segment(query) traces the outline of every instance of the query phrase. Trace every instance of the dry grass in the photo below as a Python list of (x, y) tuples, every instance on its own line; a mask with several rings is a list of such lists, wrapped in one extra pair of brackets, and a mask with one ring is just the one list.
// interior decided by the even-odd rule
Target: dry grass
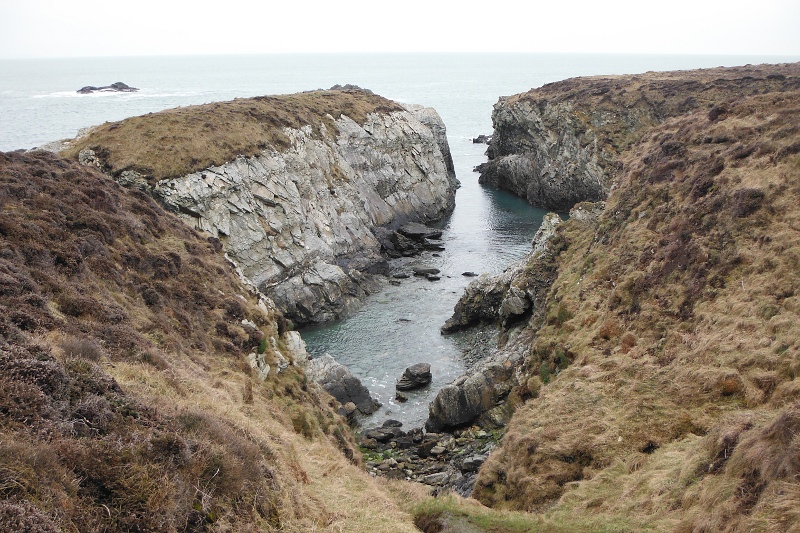
[[(708, 113), (715, 121), (724, 116), (731, 102), (743, 97), (769, 92), (791, 91), (800, 88), (800, 63), (779, 65), (764, 65), (669, 72), (652, 72), (629, 76), (603, 76), (576, 78), (555, 82), (509, 98), (508, 106), (520, 102), (535, 106), (545, 102), (551, 105), (568, 106), (570, 119), (575, 123), (577, 131), (591, 131), (596, 137), (598, 149), (598, 163), (610, 174), (614, 174), (619, 155), (634, 145), (653, 127), (659, 125), (667, 118), (680, 116), (692, 112)], [(492, 144), (498, 155), (504, 155), (504, 140), (496, 134)], [(595, 137), (586, 137), (585, 142), (595, 142)]]
[[(333, 399), (308, 382), (298, 367), (291, 366), (262, 383), (254, 380), (246, 357), (266, 337), (280, 338), (286, 323), (272, 310), (256, 302), (221, 255), (219, 242), (202, 238), (141, 193), (123, 189), (106, 176), (53, 155), (42, 153), (0, 155), (0, 529), (42, 531), (373, 531), (376, 523), (382, 530), (414, 531), (410, 516), (399, 510), (359, 467), (360, 459), (345, 422), (334, 412)], [(270, 342), (263, 353), (269, 363), (277, 362)], [(292, 419), (300, 417), (305, 423), (297, 432)]]
[(800, 354), (800, 311), (797, 293), (800, 288), (800, 159), (798, 155), (800, 94), (796, 91), (757, 96), (730, 103), (711, 119), (705, 110), (670, 120), (644, 137), (622, 160), (619, 181), (596, 228), (571, 220), (558, 229), (568, 246), (559, 258), (559, 274), (551, 290), (548, 308), (571, 310), (569, 321), (552, 320), (541, 327), (531, 348), (530, 375), (538, 375), (542, 362), (552, 362), (556, 350), (570, 353), (571, 364), (516, 412), (500, 448), (483, 467), (474, 495), (494, 507), (536, 511), (550, 508), (558, 516), (641, 516), (642, 523), (663, 531), (681, 527), (696, 531), (783, 530), (796, 516), (798, 488), (793, 451)]
[(318, 136), (324, 128), (331, 134), (335, 131), (334, 121), (343, 115), (360, 124), (366, 123), (369, 113), (386, 113), (403, 110), (398, 104), (373, 94), (355, 90), (336, 90), (332, 91), (315, 91), (288, 95), (260, 97), (172, 109), (95, 127), (88, 134), (74, 141), (64, 154), (75, 159), (81, 150), (88, 148), (94, 150), (105, 166), (104, 170), (116, 176), (127, 170), (134, 170), (145, 176), (151, 185), (162, 179), (174, 178), (230, 161), (241, 155), (248, 156), (255, 155), (266, 149), (279, 150), (290, 145), (283, 128), (297, 129), (309, 125)]

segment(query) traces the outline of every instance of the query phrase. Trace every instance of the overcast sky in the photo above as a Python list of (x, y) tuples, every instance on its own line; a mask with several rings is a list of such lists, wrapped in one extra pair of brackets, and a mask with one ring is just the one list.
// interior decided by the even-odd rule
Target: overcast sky
[(0, 57), (36, 57), (318, 52), (564, 52), (800, 55), (800, 0), (553, 0), (548, 2), (508, 0), (410, 0), (392, 1), (370, 0), (228, 0), (181, 2), (165, 0), (0, 0)]

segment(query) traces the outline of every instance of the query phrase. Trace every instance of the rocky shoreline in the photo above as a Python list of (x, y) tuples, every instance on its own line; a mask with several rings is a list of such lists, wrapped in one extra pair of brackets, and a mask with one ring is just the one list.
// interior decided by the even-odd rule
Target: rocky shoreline
[(476, 480), (477, 471), (497, 444), (502, 434), (501, 430), (488, 430), (474, 426), (447, 433), (423, 432), (422, 428), (414, 428), (404, 432), (399, 421), (387, 420), (382, 427), (362, 431), (357, 437), (357, 442), (364, 456), (366, 468), (372, 475), (417, 482), (432, 486), (439, 490), (451, 490), (463, 496), (470, 495)]

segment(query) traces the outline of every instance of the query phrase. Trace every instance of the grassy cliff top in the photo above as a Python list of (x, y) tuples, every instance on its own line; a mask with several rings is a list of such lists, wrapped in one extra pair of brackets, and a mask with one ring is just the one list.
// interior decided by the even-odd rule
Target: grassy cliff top
[(592, 130), (601, 148), (600, 163), (607, 168), (614, 165), (619, 154), (632, 146), (650, 128), (661, 124), (664, 120), (697, 110), (708, 110), (712, 107), (752, 95), (796, 90), (800, 88), (800, 62), (789, 64), (764, 65), (663, 72), (650, 72), (633, 75), (578, 77), (548, 84), (530, 91), (508, 97), (501, 105), (509, 108), (519, 103), (542, 107), (548, 104), (567, 104), (571, 106), (571, 116), (579, 130)]
[(259, 97), (171, 109), (97, 126), (86, 135), (76, 140), (63, 154), (74, 159), (82, 149), (93, 149), (102, 160), (106, 170), (116, 175), (126, 170), (135, 170), (144, 175), (153, 183), (162, 179), (178, 177), (212, 166), (231, 161), (240, 155), (254, 155), (267, 148), (280, 149), (288, 146), (289, 140), (282, 130), (287, 127), (296, 129), (309, 124), (317, 133), (321, 125), (333, 127), (333, 120), (343, 115), (362, 125), (370, 113), (386, 113), (402, 110), (401, 106), (392, 101), (366, 91), (356, 90), (321, 90), (288, 95)]

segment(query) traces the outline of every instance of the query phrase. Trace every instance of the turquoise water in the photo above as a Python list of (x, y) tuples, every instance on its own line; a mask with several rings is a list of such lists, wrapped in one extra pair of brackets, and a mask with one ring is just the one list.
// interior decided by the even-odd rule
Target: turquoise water
[[(526, 252), (545, 212), (534, 209), (515, 197), (480, 186), (471, 168), (484, 161), (485, 146), (472, 144), (471, 137), (491, 133), (491, 111), (499, 96), (513, 94), (568, 77), (601, 74), (619, 74), (800, 60), (800, 57), (525, 54), (442, 54), (420, 55), (301, 55), (0, 60), (0, 151), (27, 148), (76, 135), (81, 128), (168, 108), (258, 95), (290, 93), (349, 83), (365, 87), (392, 99), (435, 107), (445, 122), (458, 178), (462, 181), (453, 215), (442, 222), (446, 249), (438, 258), (428, 254), (419, 262), (442, 269), (442, 281), (434, 282), (412, 278), (372, 296), (353, 318), (303, 333), (313, 355), (329, 352), (361, 378), (385, 406), (364, 424), (380, 424), (387, 416), (418, 426), (427, 418), (427, 405), (438, 390), (465, 370), (460, 338), (439, 336), (439, 330), (469, 280), (460, 274), (465, 271), (498, 272)], [(423, 361), (431, 363), (434, 381), (430, 388), (411, 394), (411, 402), (394, 405), (394, 383), (408, 365)], [(86, 85), (105, 86), (118, 80), (142, 89), (138, 92), (79, 95), (74, 91)]]

